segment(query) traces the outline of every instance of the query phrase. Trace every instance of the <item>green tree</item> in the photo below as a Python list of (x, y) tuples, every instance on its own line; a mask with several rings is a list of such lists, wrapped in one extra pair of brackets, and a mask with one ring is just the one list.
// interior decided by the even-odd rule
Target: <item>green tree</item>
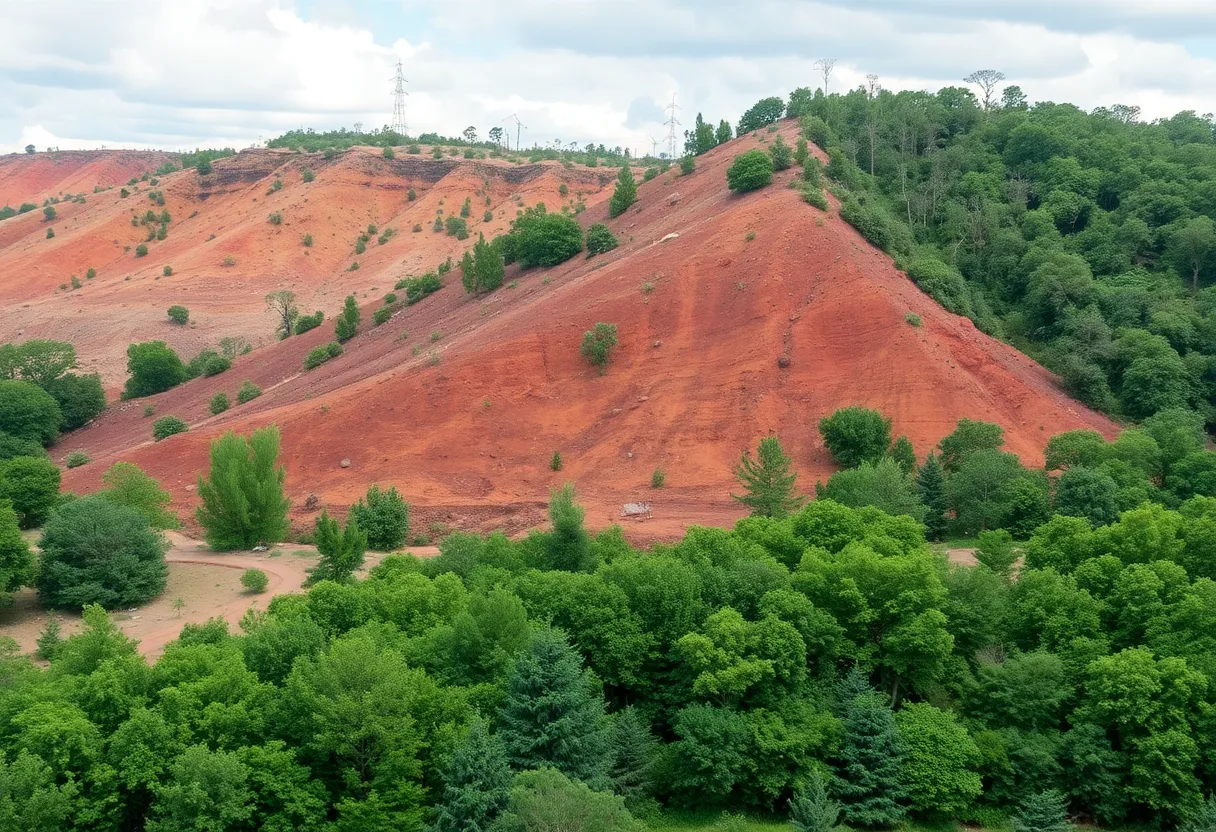
[(609, 216), (614, 218), (624, 213), (637, 199), (637, 186), (630, 166), (627, 164), (622, 166), (618, 174), (613, 194), (609, 202)]
[(891, 445), (891, 420), (883, 417), (880, 412), (857, 406), (850, 406), (836, 411), (819, 421), (819, 431), (834, 460), (845, 468), (855, 467), (865, 462), (876, 462), (886, 456)]
[(152, 434), (154, 441), (160, 441), (177, 434), (188, 432), (189, 427), (186, 422), (179, 417), (174, 415), (168, 415), (156, 419), (153, 423)]
[(167, 781), (156, 790), (156, 798), (147, 827), (148, 832), (212, 832), (216, 830), (237, 828), (252, 817), (254, 796), (248, 784), (250, 771), (235, 752), (211, 751), (205, 745), (195, 745), (186, 749), (171, 765)]
[(125, 399), (137, 398), (163, 392), (187, 380), (187, 369), (178, 355), (162, 341), (152, 341), (129, 345), (127, 352), (128, 357), (127, 368), (129, 375), (122, 396)]
[(323, 580), (339, 583), (349, 582), (362, 565), (367, 545), (367, 536), (360, 529), (355, 517), (349, 517), (344, 529), (323, 510), (316, 522), (314, 539), (320, 558), (316, 566), (310, 569), (307, 583), (311, 585)]
[(1054, 509), (1057, 514), (1087, 518), (1093, 526), (1107, 525), (1116, 521), (1119, 515), (1118, 486), (1107, 473), (1080, 466), (1067, 469), (1059, 478), (1056, 489)]
[(759, 444), (755, 461), (745, 450), (732, 472), (747, 491), (744, 495), (730, 495), (736, 500), (751, 508), (753, 516), (781, 518), (796, 510), (803, 504), (804, 500), (795, 490), (797, 475), (792, 469), (791, 461), (784, 453), (777, 437), (765, 437)]
[(355, 337), (360, 320), (360, 313), (354, 295), (349, 295), (345, 300), (343, 310), (335, 320), (335, 337), (340, 343)]
[(1213, 832), (1216, 828), (1216, 798), (1209, 794), (1201, 809), (1185, 823), (1179, 826), (1180, 832)]
[(63, 429), (69, 431), (82, 427), (102, 412), (106, 406), (106, 399), (99, 375), (95, 373), (83, 375), (68, 373), (45, 382), (44, 388), (55, 400), (59, 407), (63, 417)]
[(8, 500), (19, 518), (21, 528), (29, 529), (40, 526), (48, 519), (58, 500), (61, 477), (60, 469), (44, 457), (17, 457), (0, 463), (0, 500)]
[(983, 450), (997, 450), (1004, 445), (1004, 429), (999, 425), (963, 418), (957, 424), (956, 429), (938, 443), (941, 453), (940, 460), (943, 467), (948, 473), (956, 473), (970, 454)]
[(979, 750), (967, 731), (958, 721), (953, 712), (935, 707), (927, 703), (910, 703), (904, 705), (894, 716), (905, 753), (904, 762), (905, 792), (911, 812), (921, 817), (950, 819), (960, 816), (980, 795), (983, 788), (977, 770), (982, 759)]
[(873, 506), (891, 515), (908, 515), (919, 521), (925, 516), (925, 508), (921, 501), (914, 482), (895, 461), (884, 457), (876, 462), (863, 462), (860, 466), (840, 471), (832, 475), (825, 487), (817, 487), (817, 497), (832, 500), (853, 508)]
[(895, 461), (904, 472), (911, 476), (917, 471), (917, 462), (915, 452), (911, 442), (906, 436), (901, 435), (894, 441), (888, 453), (889, 458)]
[(0, 380), (0, 431), (17, 438), (35, 441), (48, 446), (58, 435), (64, 420), (59, 405), (51, 395), (32, 382), (17, 380)]
[(288, 531), (287, 515), (288, 501), (283, 495), (284, 468), (276, 467), (279, 449), (279, 429), (274, 425), (254, 431), (248, 438), (229, 431), (212, 442), (210, 450), (210, 471), (208, 479), (198, 478), (198, 493), (203, 503), (196, 511), (196, 518), (204, 530), (207, 544), (217, 551), (250, 549), (259, 544), (270, 544), (284, 539)]
[(350, 510), (350, 515), (367, 536), (367, 547), (375, 551), (389, 552), (400, 548), (404, 545), (409, 529), (409, 507), (394, 486), (382, 491), (378, 485), (372, 485), (367, 492)]
[(19, 528), (17, 515), (8, 501), (0, 499), (0, 600), (4, 600), (9, 595), (29, 582), (34, 570), (34, 561), (33, 556)]
[(1170, 241), (1169, 253), (1181, 272), (1190, 276), (1192, 291), (1198, 291), (1199, 281), (1201, 273), (1211, 266), (1213, 253), (1216, 252), (1216, 224), (1210, 217), (1201, 215), (1192, 219), (1175, 232)]
[(1064, 795), (1055, 789), (1030, 795), (1023, 801), (1016, 814), (1011, 820), (1011, 825), (1014, 832), (1068, 832), (1073, 828), (1067, 819), (1067, 805)]
[(659, 745), (644, 718), (635, 706), (627, 706), (613, 715), (611, 735), (611, 763), (608, 773), (614, 792), (624, 798), (626, 805), (632, 809), (645, 805), (653, 786), (653, 771)]
[(773, 161), (769, 154), (757, 149), (744, 152), (736, 156), (726, 175), (728, 187), (732, 190), (743, 193), (764, 187), (772, 183)]
[(131, 462), (117, 462), (102, 475), (102, 483), (107, 487), (96, 494), (112, 503), (132, 509), (142, 517), (151, 527), (159, 529), (174, 529), (180, 526), (176, 516), (169, 509), (171, 495), (161, 487), (159, 482)]
[(580, 350), (584, 358), (599, 370), (600, 375), (604, 374), (609, 358), (611, 350), (618, 344), (616, 324), (600, 322), (584, 334)]
[(174, 323), (180, 325), (186, 325), (189, 321), (189, 309), (180, 305), (173, 305), (168, 308), (167, 314), (169, 319)]
[(732, 139), (732, 129), (730, 123), (724, 119), (720, 121), (715, 133), (715, 140), (718, 145), (726, 143)]
[(593, 786), (607, 785), (606, 774), (609, 764), (609, 740), (603, 700), (590, 675), (581, 669), (582, 659), (570, 646), (564, 634), (553, 629), (542, 629), (535, 634), (528, 649), (516, 658), (499, 715), (499, 734), (514, 766), (519, 769), (552, 767), (575, 779)]
[(512, 778), (505, 750), (498, 737), (491, 734), (484, 720), (475, 719), (471, 723), (461, 744), (456, 747), (444, 776), (444, 787), (442, 799), (437, 809), (435, 832), (486, 832), (494, 821), (507, 806)]
[[(56, 832), (72, 827), (71, 819), (78, 800), (77, 786), (72, 781), (58, 785), (55, 771), (44, 760), (22, 748), (11, 761), (6, 760), (4, 755), (0, 753), (0, 828), (30, 832)], [(26, 152), (33, 152), (31, 145)]]
[(513, 222), (510, 237), (514, 238), (514, 253), (523, 268), (539, 266), (548, 268), (562, 263), (578, 254), (583, 248), (583, 231), (578, 222), (571, 217), (560, 214), (551, 214), (544, 212), (543, 205), (536, 208), (528, 209)]
[(3, 431), (0, 431), (0, 463), (19, 456), (40, 457), (45, 458), (49, 455), (39, 442), (31, 440), (15, 437)]
[(829, 797), (824, 776), (817, 771), (812, 771), (803, 786), (789, 802), (791, 826), (795, 832), (836, 832), (841, 810), (841, 805)]
[(596, 223), (588, 228), (586, 234), (586, 247), (589, 257), (610, 251), (618, 247), (618, 241), (610, 229), (604, 223)]
[(1095, 431), (1087, 430), (1073, 430), (1052, 436), (1049, 440), (1045, 452), (1045, 471), (1063, 470), (1077, 466), (1095, 468), (1107, 457), (1107, 444), (1102, 435)]
[(521, 772), (516, 776), (510, 792), (508, 806), (495, 828), (504, 832), (558, 832), (562, 830), (584, 830), (588, 832), (642, 832), (647, 827), (634, 819), (620, 797), (596, 791), (552, 768)]
[(991, 449), (976, 451), (966, 456), (961, 466), (948, 480), (947, 492), (961, 530), (972, 532), (1004, 526), (1014, 509), (1015, 484), (1025, 471), (1015, 455)]
[(916, 482), (920, 499), (926, 510), (924, 521), (926, 528), (926, 535), (929, 540), (942, 540), (947, 527), (946, 511), (949, 507), (949, 502), (947, 497), (945, 472), (935, 454), (930, 453), (925, 462), (917, 472)]
[(740, 119), (736, 132), (740, 136), (758, 129), (781, 119), (785, 112), (785, 102), (778, 96), (763, 98), (747, 110)]
[(280, 338), (287, 338), (292, 334), (296, 321), (299, 317), (299, 311), (296, 305), (296, 294), (289, 290), (276, 290), (267, 294), (264, 299), (267, 309), (273, 312), (277, 320), (276, 330)]
[(898, 825), (904, 818), (905, 810), (902, 804), (906, 794), (905, 777), (905, 753), (893, 714), (878, 693), (864, 689), (851, 696), (845, 704), (843, 719), (843, 732), (834, 789), (841, 802), (843, 816), (850, 825), (874, 828), (888, 828)]
[(982, 565), (998, 575), (1008, 576), (1017, 558), (1017, 554), (1014, 549), (1012, 536), (1006, 529), (980, 531), (978, 535), (978, 544), (975, 554), (977, 561)]
[(590, 538), (584, 527), (584, 510), (574, 502), (574, 488), (570, 483), (550, 493), (549, 516), (553, 527), (546, 540), (546, 562), (549, 568), (570, 572), (589, 571), (594, 568), (594, 556), (591, 550)]
[(769, 148), (769, 152), (772, 160), (772, 167), (774, 171), (783, 171), (789, 169), (793, 165), (792, 152), (789, 146), (785, 144), (782, 136), (778, 134)]
[(95, 496), (74, 500), (60, 508), (47, 523), (40, 540), (41, 560), (35, 584), (43, 603), (51, 607), (77, 608), (96, 603), (106, 609), (139, 605), (161, 593), (165, 587), (167, 571), (164, 555), (167, 545), (161, 534), (151, 528), (137, 512)]
[(1182, 501), (1195, 496), (1216, 497), (1216, 453), (1203, 451), (1187, 455), (1179, 460), (1172, 466), (1171, 471), (1164, 484), (1166, 488)]

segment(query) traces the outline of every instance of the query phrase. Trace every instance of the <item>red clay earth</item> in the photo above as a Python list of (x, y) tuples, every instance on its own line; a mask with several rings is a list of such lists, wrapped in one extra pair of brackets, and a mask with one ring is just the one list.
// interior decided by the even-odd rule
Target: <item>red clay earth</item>
[[(1050, 372), (937, 305), (831, 210), (827, 214), (803, 203), (786, 170), (762, 191), (736, 196), (725, 188), (725, 171), (736, 153), (773, 141), (763, 130), (698, 157), (696, 172), (680, 177), (677, 167), (640, 186), (638, 205), (611, 221), (593, 168), (382, 157), (359, 149), (326, 163), (319, 157), (261, 150), (216, 163), (213, 184), (189, 170), (161, 180), (174, 225), (145, 262), (113, 252), (103, 285), (57, 295), (47, 289), (54, 259), (36, 251), (46, 242), (29, 233), (0, 254), (0, 274), (44, 274), (42, 287), (31, 295), (25, 334), (73, 338), (84, 356), (96, 356), (112, 387), (121, 383), (121, 353), (132, 339), (165, 338), (187, 354), (227, 333), (268, 343), (236, 361), (231, 371), (137, 402), (116, 404), (93, 425), (64, 439), (53, 453), (84, 449), (94, 462), (65, 473), (65, 488), (87, 492), (114, 460), (132, 460), (165, 483), (186, 520), (197, 503), (193, 484), (206, 467), (208, 443), (220, 431), (279, 424), (294, 522), (306, 526), (314, 515), (299, 508), (311, 492), (331, 511), (345, 509), (373, 482), (396, 485), (414, 506), (414, 525), (519, 531), (543, 523), (549, 489), (573, 481), (594, 528), (618, 521), (622, 502), (651, 501), (654, 518), (625, 527), (636, 540), (676, 537), (689, 523), (727, 525), (743, 513), (731, 497), (733, 463), (766, 434), (777, 433), (795, 462), (804, 491), (836, 470), (816, 431), (819, 418), (851, 403), (883, 410), (922, 456), (964, 416), (1001, 423), (1009, 447), (1028, 464), (1040, 464), (1046, 439), (1063, 430), (1089, 427), (1112, 437), (1118, 426), (1065, 396)], [(556, 206), (558, 184), (586, 188), (582, 225), (606, 221), (621, 241), (616, 251), (547, 270), (508, 268), (507, 285), (487, 297), (466, 296), (454, 271), (441, 291), (376, 328), (370, 324), (375, 302), (393, 283), (469, 246), (428, 230), (439, 199), (451, 213), (471, 194), (476, 234), (488, 176), (495, 214), (486, 235), (504, 230), (515, 212), (514, 194)], [(298, 291), (302, 309), (325, 308), (328, 321), (318, 330), (274, 344), (260, 298), (278, 285)], [(309, 373), (300, 369), (308, 349), (332, 339), (331, 312), (353, 290), (367, 299), (360, 333), (341, 356)], [(125, 205), (78, 206), (83, 238), (134, 240)], [(578, 354), (582, 334), (600, 320), (618, 324), (620, 343), (602, 377)], [(356, 236), (369, 221), (399, 230), (385, 247), (371, 243), (356, 273), (345, 272)], [(217, 390), (233, 396), (244, 378), (264, 388), (262, 397), (212, 418), (206, 404)], [(191, 431), (153, 445), (146, 405), (189, 421)], [(178, 330), (160, 319), (172, 301), (190, 306), (199, 328)], [(156, 282), (162, 261), (174, 263), (175, 276)], [(8, 280), (4, 304), (28, 289)], [(3, 265), (20, 255), (30, 258), (24, 273)], [(649, 488), (654, 469), (666, 471), (666, 487)], [(239, 262), (230, 272), (215, 264), (229, 251)], [(554, 449), (563, 454), (563, 471), (548, 470)], [(265, 223), (270, 210), (282, 210), (283, 227)], [(797, 127), (786, 122), (779, 131), (792, 146)], [(318, 241), (310, 251), (297, 242), (306, 230)], [(298, 178), (304, 166), (318, 171), (314, 184)], [(275, 176), (286, 182), (282, 191), (264, 196)], [(408, 185), (418, 188), (418, 203), (405, 201)], [(79, 273), (89, 258), (82, 252), (71, 267)], [(921, 328), (906, 323), (907, 312), (921, 316)], [(116, 276), (139, 266), (130, 283)], [(0, 342), (15, 335), (4, 323)]]

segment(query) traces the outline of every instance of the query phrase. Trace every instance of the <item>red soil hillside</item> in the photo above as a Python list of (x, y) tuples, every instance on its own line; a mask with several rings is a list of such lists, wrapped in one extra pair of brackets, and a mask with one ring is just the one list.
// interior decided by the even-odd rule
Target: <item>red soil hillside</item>
[(24, 201), (41, 206), (44, 199), (68, 193), (91, 195), (95, 187), (121, 186), (130, 179), (154, 170), (167, 161), (176, 161), (178, 155), (156, 151), (57, 151), (31, 154), (13, 154), (0, 156), (0, 206), (9, 205), (16, 209)]
[[(880, 408), (923, 456), (963, 416), (1002, 423), (1009, 448), (1037, 464), (1048, 436), (1082, 426), (1113, 434), (1114, 424), (1067, 398), (1041, 366), (937, 306), (842, 220), (805, 204), (782, 173), (771, 187), (740, 197), (725, 189), (725, 170), (734, 154), (772, 138), (745, 137), (697, 159), (697, 170), (687, 177), (673, 170), (639, 187), (639, 204), (609, 224), (622, 243), (611, 253), (546, 270), (507, 271), (508, 285), (486, 297), (465, 297), (455, 272), (441, 291), (373, 329), (367, 305), (361, 332), (334, 361), (306, 374), (299, 369), (309, 348), (332, 338), (330, 326), (254, 351), (221, 376), (195, 381), (149, 400), (159, 414), (180, 414), (192, 430), (153, 445), (142, 401), (113, 407), (95, 425), (67, 439), (58, 450), (85, 449), (95, 462), (65, 473), (65, 488), (89, 490), (112, 461), (129, 458), (167, 483), (184, 515), (196, 502), (192, 484), (206, 465), (208, 441), (223, 429), (245, 431), (275, 421), (283, 431), (283, 458), (297, 523), (311, 520), (300, 507), (311, 492), (330, 508), (344, 508), (372, 482), (397, 485), (415, 507), (415, 530), (435, 521), (463, 527), (521, 529), (541, 523), (548, 491), (573, 480), (595, 527), (615, 520), (624, 501), (652, 501), (655, 519), (629, 528), (645, 537), (674, 535), (688, 523), (727, 523), (742, 513), (730, 498), (731, 468), (741, 452), (769, 433), (779, 434), (807, 489), (834, 469), (815, 427), (822, 416), (848, 404)], [(379, 163), (357, 156), (321, 173), (335, 202), (300, 201), (295, 208), (343, 227), (327, 257), (337, 261), (371, 209), (358, 171)], [(620, 344), (602, 377), (578, 355), (582, 334), (599, 320), (618, 324)], [(210, 197), (228, 201), (226, 232), (246, 241), (274, 198), (250, 206), (249, 192)], [(206, 403), (218, 389), (232, 393), (248, 377), (267, 391), (254, 401), (210, 418)], [(336, 300), (349, 277), (317, 269), (316, 286), (331, 286)], [(607, 219), (603, 200), (580, 217), (584, 225)], [(565, 469), (556, 474), (547, 467), (553, 450), (561, 450)], [(656, 467), (668, 474), (665, 489), (648, 487)], [(192, 305), (224, 289), (210, 280)], [(919, 329), (904, 321), (909, 311), (924, 319)], [(384, 194), (384, 214), (402, 206)], [(791, 145), (794, 127), (781, 127)]]
[[(119, 189), (86, 195), (86, 203), (59, 203), (56, 219), (47, 223), (39, 210), (0, 222), (0, 304), (7, 312), (0, 321), (0, 343), (17, 339), (71, 337), (85, 369), (99, 371), (109, 390), (119, 389), (125, 377), (126, 347), (133, 340), (164, 339), (187, 358), (229, 336), (257, 345), (273, 342), (274, 320), (262, 301), (267, 292), (285, 287), (297, 292), (302, 310), (335, 313), (348, 293), (368, 300), (388, 292), (402, 275), (421, 274), (449, 257), (458, 258), (481, 231), (489, 237), (506, 231), (520, 207), (543, 201), (552, 209), (582, 200), (589, 206), (611, 194), (599, 181), (606, 173), (552, 163), (517, 166), (502, 160), (471, 161), (403, 155), (389, 161), (378, 149), (355, 148), (332, 158), (283, 150), (253, 150), (214, 162), (212, 173), (201, 177), (193, 168), (160, 177), (157, 187), (143, 182), (124, 199)], [(469, 240), (463, 242), (431, 228), (436, 216), (458, 215), (465, 199), (470, 199)], [(169, 324), (165, 310), (176, 303), (190, 308), (192, 323), (188, 329)], [(165, 210), (170, 216), (166, 240), (147, 240)], [(363, 254), (356, 254), (356, 242), (371, 224), (378, 227)], [(159, 218), (149, 225), (132, 225), (150, 210)], [(38, 155), (14, 158), (37, 168), (44, 164)], [(386, 228), (395, 233), (382, 244), (377, 241)], [(140, 243), (148, 246), (147, 256), (136, 256)], [(71, 289), (71, 276), (79, 278), (82, 288)], [(281, 225), (268, 222), (272, 213), (282, 217)], [(303, 181), (306, 169), (316, 174), (312, 182)], [(56, 231), (53, 239), (45, 238), (48, 225)], [(305, 247), (304, 234), (310, 234), (314, 245)]]

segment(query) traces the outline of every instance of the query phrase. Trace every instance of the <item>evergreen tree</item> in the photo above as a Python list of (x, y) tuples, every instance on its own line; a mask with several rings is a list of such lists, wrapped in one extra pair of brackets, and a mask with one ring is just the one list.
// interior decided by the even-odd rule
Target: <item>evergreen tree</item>
[(462, 274), (462, 284), (468, 294), (476, 293), (478, 290), (478, 284), (473, 255), (471, 250), (466, 250), (463, 255), (460, 266)]
[(1011, 820), (1012, 832), (1067, 832), (1073, 828), (1067, 820), (1065, 795), (1054, 789), (1028, 796), (1023, 802), (1018, 812)]
[(463, 741), (456, 749), (445, 774), (445, 786), (441, 802), (437, 809), (435, 832), (484, 832), (507, 805), (513, 777), (501, 739), (489, 733), (485, 720), (479, 718), (473, 720)]
[(501, 287), (505, 276), (505, 267), (502, 256), (494, 246), (486, 242), (483, 234), (479, 234), (479, 239), (473, 250), (474, 271), (476, 280), (477, 291), (486, 292), (491, 292)]
[(834, 832), (838, 827), (838, 821), (841, 809), (840, 804), (830, 798), (826, 789), (824, 776), (817, 771), (813, 771), (804, 785), (789, 802), (791, 813), (791, 824), (795, 832)]
[(344, 529), (324, 511), (317, 520), (314, 539), (320, 558), (318, 564), (310, 570), (307, 584), (312, 585), (324, 579), (340, 583), (348, 581), (363, 564), (367, 543), (367, 535), (360, 530), (357, 520), (350, 516)]
[(918, 471), (916, 481), (921, 500), (926, 508), (925, 524), (927, 538), (932, 541), (941, 540), (945, 534), (947, 523), (946, 512), (948, 505), (944, 470), (935, 454), (930, 453), (925, 462)]
[(609, 217), (616, 217), (624, 213), (637, 200), (637, 187), (630, 166), (625, 164), (619, 172), (613, 195), (610, 199), (609, 206)]
[(1216, 797), (1209, 795), (1200, 810), (1188, 821), (1179, 827), (1180, 832), (1216, 832)]
[(717, 128), (715, 138), (718, 145), (722, 144), (731, 140), (733, 132), (730, 123), (724, 119), (720, 121)]
[(344, 308), (335, 321), (335, 336), (339, 342), (347, 341), (356, 334), (360, 319), (360, 313), (354, 296), (350, 295), (345, 299)]
[(549, 513), (553, 528), (547, 539), (547, 565), (552, 569), (574, 572), (591, 570), (595, 565), (590, 545), (590, 538), (584, 527), (584, 510), (574, 502), (574, 485), (567, 484), (551, 494)]
[(46, 661), (53, 661), (63, 642), (59, 620), (56, 615), (50, 614), (46, 623), (36, 640), (36, 649), (35, 653), (37, 657)]
[(221, 551), (250, 548), (283, 540), (288, 532), (287, 511), (289, 502), (283, 495), (284, 468), (277, 466), (280, 436), (277, 426), (272, 425), (253, 432), (248, 438), (229, 431), (211, 443), (209, 479), (198, 478), (198, 493), (203, 503), (196, 511), (197, 520), (204, 529), (206, 542), (213, 549)]
[(803, 498), (795, 493), (796, 474), (791, 469), (791, 460), (784, 454), (777, 437), (766, 437), (759, 443), (757, 459), (753, 460), (745, 451), (734, 471), (735, 476), (748, 492), (743, 496), (731, 494), (732, 498), (750, 507), (753, 515), (781, 518), (803, 505)]
[(651, 770), (658, 744), (642, 716), (635, 707), (629, 706), (616, 713), (612, 718), (610, 778), (614, 792), (625, 799), (627, 806), (636, 807), (648, 798), (651, 786)]
[(528, 649), (516, 658), (499, 717), (501, 728), (499, 732), (513, 766), (519, 770), (552, 767), (597, 789), (607, 786), (609, 735), (605, 729), (604, 702), (588, 673), (582, 670), (582, 659), (559, 630), (545, 629), (535, 633)]
[(850, 825), (877, 828), (890, 828), (900, 823), (904, 817), (903, 752), (893, 714), (881, 695), (874, 691), (868, 689), (850, 697), (846, 704), (843, 720), (844, 733), (834, 790), (841, 801), (844, 818)]

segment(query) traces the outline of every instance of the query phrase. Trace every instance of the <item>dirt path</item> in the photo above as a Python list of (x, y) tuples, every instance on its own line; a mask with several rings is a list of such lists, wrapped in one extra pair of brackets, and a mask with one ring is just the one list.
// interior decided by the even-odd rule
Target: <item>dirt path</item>
[[(165, 556), (170, 569), (165, 592), (141, 607), (113, 611), (112, 618), (123, 632), (139, 641), (139, 651), (153, 660), (162, 654), (166, 644), (177, 639), (184, 624), (197, 624), (221, 616), (234, 629), (250, 608), (265, 609), (275, 595), (300, 591), (310, 569), (318, 562), (315, 547), (289, 543), (281, 544), (264, 553), (214, 553), (202, 542), (176, 532), (167, 532), (170, 547)], [(16, 593), (12, 606), (0, 610), (0, 636), (14, 639), (22, 652), (32, 652), (48, 617), (31, 588)], [(240, 576), (246, 569), (259, 569), (266, 573), (269, 582), (265, 593), (247, 593), (240, 584)], [(62, 635), (66, 637), (81, 630), (82, 622), (79, 614), (58, 612)], [(408, 551), (422, 557), (434, 556), (439, 550), (435, 547), (416, 547)], [(384, 558), (384, 554), (368, 552), (364, 571), (375, 566)], [(181, 609), (173, 609), (178, 598), (183, 602)]]

